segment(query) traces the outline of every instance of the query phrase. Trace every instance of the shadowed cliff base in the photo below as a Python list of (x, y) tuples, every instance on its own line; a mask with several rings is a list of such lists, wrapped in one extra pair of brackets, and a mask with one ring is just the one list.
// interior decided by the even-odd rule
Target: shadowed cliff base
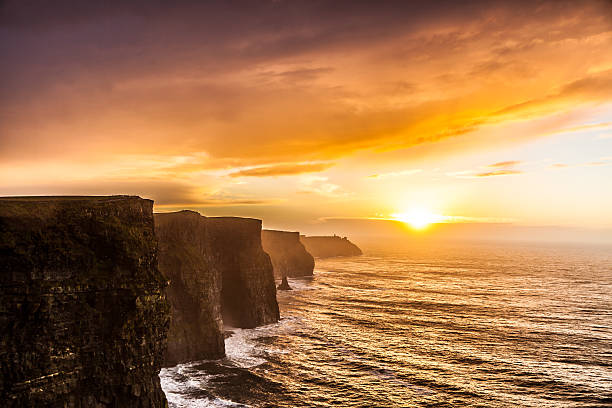
[(3, 311), (0, 315), (1, 355), (0, 400), (8, 407), (72, 406), (165, 407), (167, 403), (158, 378), (166, 345), (169, 309), (163, 291), (165, 280), (158, 270), (151, 201), (129, 196), (105, 197), (13, 197), (0, 199), (0, 298)]
[(335, 236), (304, 236), (300, 236), (300, 240), (308, 252), (316, 258), (324, 258), (342, 256), (353, 256), (362, 255), (362, 251), (346, 237)]
[(312, 276), (314, 267), (314, 259), (301, 242), (299, 232), (294, 232), (270, 230), (263, 230), (261, 235), (263, 248), (270, 256), (274, 270), (275, 278)]

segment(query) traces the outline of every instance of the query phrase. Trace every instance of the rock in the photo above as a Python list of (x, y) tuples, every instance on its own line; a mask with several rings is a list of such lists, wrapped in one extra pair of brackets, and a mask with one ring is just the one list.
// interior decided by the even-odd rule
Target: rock
[(167, 295), (171, 308), (171, 320), (168, 338), (168, 347), (165, 358), (165, 366), (172, 366), (182, 362), (220, 358), (225, 355), (223, 328), (221, 312), (221, 281), (220, 270), (212, 260), (207, 222), (206, 218), (193, 211), (155, 214), (156, 234), (159, 241), (159, 268), (169, 280)]
[(208, 223), (212, 258), (219, 269), (222, 277), (221, 302), (224, 323), (234, 327), (245, 328), (251, 328), (279, 321), (279, 310), (276, 298), (276, 291), (272, 265), (269, 255), (263, 251), (261, 240), (261, 220), (247, 218), (229, 217), (208, 217)]
[(284, 276), (283, 275), (281, 284), (277, 287), (280, 290), (292, 290), (292, 289), (289, 284), (286, 276)]
[(160, 268), (170, 282), (167, 293), (172, 310), (165, 365), (173, 365), (183, 362), (224, 357), (224, 323), (234, 327), (249, 328), (279, 321), (279, 313), (271, 261), (261, 246), (261, 220), (227, 217), (209, 218), (192, 211), (155, 214), (156, 230), (160, 247), (159, 262)]
[(284, 276), (293, 277), (313, 276), (314, 260), (312, 255), (306, 251), (305, 247), (300, 241), (299, 232), (293, 232), (269, 230), (262, 230), (262, 243), (264, 251), (269, 254), (273, 265), (275, 277), (280, 278)]
[(40, 197), (0, 199), (0, 393), (2, 407), (84, 407), (101, 406), (150, 408), (168, 406), (157, 375), (162, 365), (169, 322), (169, 307), (163, 292), (166, 282), (158, 268), (151, 201), (129, 196), (107, 197)]
[(362, 255), (362, 251), (345, 237), (335, 236), (300, 236), (300, 240), (308, 252), (316, 258), (323, 258), (341, 256), (353, 256)]

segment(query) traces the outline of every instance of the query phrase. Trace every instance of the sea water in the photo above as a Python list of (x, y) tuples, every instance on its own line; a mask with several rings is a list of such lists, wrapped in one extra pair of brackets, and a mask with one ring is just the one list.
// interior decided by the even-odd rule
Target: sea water
[(280, 323), (249, 330), (233, 329), (233, 335), (226, 340), (227, 359), (196, 362), (162, 370), (160, 377), (171, 407), (463, 407), (593, 407), (612, 406), (612, 248), (601, 246), (551, 246), (527, 244), (408, 244), (397, 247), (364, 247), (364, 256), (317, 260), (314, 278), (288, 280), (295, 290), (277, 293), (282, 317)]

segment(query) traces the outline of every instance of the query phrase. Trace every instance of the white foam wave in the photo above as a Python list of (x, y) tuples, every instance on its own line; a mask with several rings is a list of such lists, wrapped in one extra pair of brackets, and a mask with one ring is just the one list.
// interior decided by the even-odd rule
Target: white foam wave
[(293, 317), (284, 317), (277, 323), (251, 329), (228, 328), (234, 333), (225, 340), (225, 346), (227, 359), (237, 366), (244, 368), (252, 368), (265, 363), (269, 354), (287, 354), (287, 350), (271, 347), (263, 347), (258, 341), (259, 338), (281, 334), (292, 329), (292, 325), (296, 324), (297, 318)]
[(231, 329), (233, 334), (225, 340), (225, 347), (227, 359), (237, 366), (244, 368), (253, 368), (266, 362), (262, 350), (258, 350), (256, 347), (255, 340), (257, 336), (253, 333), (254, 329)]
[(216, 377), (213, 375), (207, 375), (202, 372), (192, 370), (193, 366), (200, 362), (192, 362), (194, 363), (180, 364), (171, 368), (163, 368), (159, 375), (162, 388), (166, 395), (169, 404), (169, 408), (206, 408), (229, 407), (249, 407), (246, 405), (237, 403), (216, 397), (193, 396), (201, 392), (201, 390), (205, 389), (209, 379)]
[[(212, 396), (203, 395), (202, 390), (208, 390), (210, 381), (220, 374), (209, 374), (196, 368), (203, 361), (197, 361), (168, 368), (163, 368), (159, 375), (162, 387), (168, 400), (170, 408), (200, 408), (233, 407), (249, 407), (246, 405), (237, 403)], [(268, 346), (264, 347), (258, 342), (259, 338), (277, 335), (293, 330), (293, 326), (299, 323), (299, 319), (294, 317), (284, 317), (280, 322), (252, 329), (245, 329), (225, 327), (233, 333), (225, 339), (226, 359), (214, 360), (216, 364), (250, 369), (266, 363), (268, 355), (289, 353), (287, 350)]]

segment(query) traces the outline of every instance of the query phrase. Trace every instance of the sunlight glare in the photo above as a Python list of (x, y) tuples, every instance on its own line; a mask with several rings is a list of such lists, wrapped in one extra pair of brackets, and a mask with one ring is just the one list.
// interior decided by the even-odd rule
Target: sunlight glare
[(444, 221), (445, 217), (441, 215), (432, 213), (432, 212), (426, 209), (420, 208), (416, 208), (407, 212), (392, 214), (393, 219), (403, 222), (409, 225), (415, 229), (423, 229), (429, 226), (430, 224)]

